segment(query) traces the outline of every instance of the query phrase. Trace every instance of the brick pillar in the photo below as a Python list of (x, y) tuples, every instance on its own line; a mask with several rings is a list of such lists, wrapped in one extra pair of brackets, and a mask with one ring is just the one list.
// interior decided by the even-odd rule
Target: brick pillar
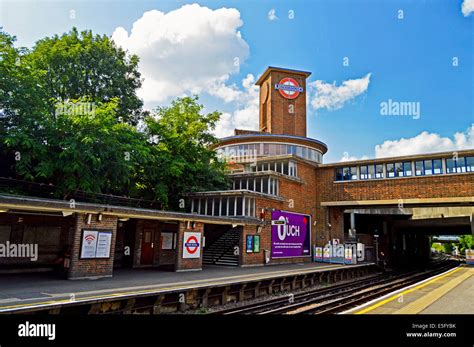
[(344, 216), (343, 209), (339, 208), (329, 208), (330, 222), (331, 226), (330, 235), (330, 239), (340, 239), (341, 243), (344, 242)]
[[(71, 256), (71, 260), (68, 275), (68, 279), (96, 279), (106, 277), (112, 277), (117, 228), (118, 217), (110, 216), (102, 216), (102, 220), (98, 222), (98, 216), (94, 214), (92, 216), (90, 224), (87, 224), (88, 215), (86, 214), (77, 213), (75, 216), (75, 222), (70, 252)], [(106, 259), (80, 259), (82, 231), (83, 229), (87, 229), (101, 231), (112, 231), (112, 236), (110, 253), (110, 257)]]
[[(202, 245), (204, 233), (204, 223), (200, 223), (196, 222), (193, 229), (191, 222), (190, 228), (187, 228), (187, 222), (180, 221), (179, 224), (178, 234), (177, 249), (177, 256), (175, 264), (175, 272), (194, 271), (198, 271), (202, 270), (203, 249)], [(183, 256), (184, 234), (186, 232), (197, 232), (201, 234), (200, 243), (200, 258), (190, 258), (184, 259)]]
[(144, 220), (138, 220), (136, 224), (135, 237), (135, 244), (133, 258), (133, 268), (140, 267), (141, 258), (141, 254), (142, 242), (143, 232)]

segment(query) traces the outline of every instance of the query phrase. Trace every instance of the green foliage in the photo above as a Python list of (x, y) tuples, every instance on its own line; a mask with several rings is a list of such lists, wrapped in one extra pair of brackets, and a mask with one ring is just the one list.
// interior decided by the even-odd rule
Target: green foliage
[(179, 199), (184, 198), (183, 193), (206, 190), (221, 189), (226, 186), (227, 180), (225, 173), (225, 163), (218, 160), (215, 151), (208, 147), (218, 141), (211, 133), (220, 117), (218, 112), (202, 114), (203, 105), (198, 104), (198, 97), (190, 97), (178, 98), (168, 107), (159, 107), (154, 114), (146, 118), (147, 137), (151, 140), (154, 164), (147, 166), (144, 177), (148, 179), (142, 183), (142, 193), (146, 196), (150, 193), (159, 196), (165, 207), (177, 208), (179, 204)]
[(91, 31), (83, 31), (79, 33), (75, 27), (71, 31), (60, 36), (47, 37), (37, 42), (32, 51), (24, 57), (32, 68), (43, 76), (39, 81), (39, 86), (46, 94), (48, 100), (59, 100), (80, 99), (86, 97), (93, 102), (107, 102), (114, 98), (118, 98), (116, 115), (119, 119), (136, 125), (141, 116), (142, 101), (136, 96), (136, 91), (141, 85), (140, 74), (138, 70), (138, 57), (134, 55), (127, 55), (125, 51), (118, 47), (107, 36), (93, 35)]
[[(221, 189), (226, 187), (225, 164), (217, 159), (215, 152), (208, 147), (218, 141), (211, 133), (220, 117), (218, 112), (204, 114), (196, 96), (177, 99), (168, 107), (161, 107), (142, 118), (143, 122), (137, 123), (143, 115), (140, 110), (141, 101), (136, 98), (136, 90), (140, 85), (137, 69), (138, 58), (128, 56), (114, 45), (107, 37), (93, 36), (90, 31), (79, 33), (75, 29), (60, 37), (46, 38), (38, 42), (32, 52), (14, 46), (15, 37), (0, 31), (0, 113), (0, 158), (3, 163), (0, 174), (34, 182), (57, 186), (57, 196), (67, 195), (77, 190), (157, 200), (163, 208), (178, 208), (180, 199), (188, 192)], [(85, 112), (80, 103), (87, 103), (94, 106), (93, 112)], [(63, 109), (56, 106), (66, 103), (70, 106)], [(18, 156), (19, 160), (11, 159)]]
[(452, 243), (445, 243), (443, 244), (444, 252), (448, 254), (452, 254), (453, 250), (454, 252), (454, 247)]
[(432, 244), (431, 248), (432, 248), (439, 252), (444, 252), (444, 247), (439, 243), (436, 242)]
[(459, 248), (461, 253), (464, 254), (466, 249), (474, 249), (474, 239), (472, 235), (461, 235), (459, 239)]

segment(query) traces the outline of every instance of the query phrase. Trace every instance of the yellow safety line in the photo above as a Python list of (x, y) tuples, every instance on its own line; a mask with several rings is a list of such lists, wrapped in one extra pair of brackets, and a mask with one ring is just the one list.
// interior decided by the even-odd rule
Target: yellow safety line
[(442, 275), (441, 275), (419, 285), (401, 292), (394, 295), (373, 305), (361, 310), (354, 313), (355, 314), (364, 314), (373, 310), (404, 295), (417, 290), (437, 281), (456, 272), (461, 270), (461, 268), (457, 268)]
[[(75, 300), (67, 299), (50, 301), (40, 302), (36, 302), (25, 304), (21, 304), (6, 306), (0, 306), (0, 312), (9, 310), (10, 309), (26, 307), (36, 308), (44, 305), (66, 303), (80, 302), (95, 299), (100, 299), (116, 297), (129, 295), (162, 292), (169, 290), (183, 289), (188, 288), (191, 283), (205, 282), (210, 280), (205, 279), (203, 280), (183, 282), (181, 285), (172, 287), (164, 287), (147, 290), (114, 293), (110, 293), (105, 295), (88, 296)], [(284, 270), (271, 272), (255, 277), (250, 277), (251, 275), (230, 276), (225, 278), (219, 278), (220, 280), (225, 279), (229, 279), (238, 277), (242, 279), (249, 277), (249, 280), (255, 280), (268, 278), (272, 278), (272, 275), (280, 273), (285, 273), (289, 275), (300, 274), (310, 272), (314, 272), (315, 268), (311, 269), (304, 269), (297, 271), (292, 271)], [(330, 265), (321, 267), (321, 269), (333, 269), (341, 267), (343, 265)], [(211, 282), (209, 284), (214, 285), (229, 284), (225, 281)]]
[(432, 304), (437, 300), (466, 280), (473, 275), (474, 270), (471, 269), (466, 272), (460, 276), (453, 279), (418, 299), (404, 307), (394, 312), (394, 314), (416, 314), (420, 312)]

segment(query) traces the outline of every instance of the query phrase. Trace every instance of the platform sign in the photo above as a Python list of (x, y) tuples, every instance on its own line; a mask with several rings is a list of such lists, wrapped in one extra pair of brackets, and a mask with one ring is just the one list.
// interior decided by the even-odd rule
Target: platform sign
[(466, 263), (469, 265), (474, 265), (474, 250), (470, 249), (466, 249)]
[(80, 258), (83, 259), (91, 259), (95, 258), (97, 245), (98, 231), (92, 230), (83, 230), (82, 236), (81, 253)]
[(81, 246), (80, 259), (91, 259), (110, 258), (110, 254), (111, 248), (113, 231), (109, 230), (89, 230), (83, 229), (82, 231)]
[(199, 232), (184, 232), (183, 241), (183, 258), (185, 259), (200, 258), (201, 254), (201, 233)]
[(344, 245), (339, 243), (332, 244), (334, 245), (329, 246), (331, 257), (331, 263), (345, 264), (345, 247)]
[(345, 250), (344, 263), (347, 264), (355, 264), (355, 254), (354, 254), (352, 246), (348, 245), (345, 246)]
[(110, 256), (111, 244), (112, 236), (112, 232), (99, 232), (98, 234), (97, 243), (96, 254), (95, 258), (109, 258)]
[(272, 212), (271, 240), (272, 244), (271, 251), (271, 256), (273, 259), (278, 258), (311, 257), (311, 215), (299, 214), (291, 212), (277, 210)]
[(323, 260), (323, 248), (321, 247), (315, 247), (314, 250), (314, 261), (318, 262), (322, 262)]
[(249, 253), (253, 253), (253, 242), (254, 240), (253, 235), (247, 235), (246, 238), (246, 252)]
[(260, 251), (260, 236), (258, 235), (254, 235), (253, 240), (253, 252), (255, 253), (259, 253)]
[(330, 262), (331, 260), (331, 251), (329, 247), (324, 247), (323, 250), (323, 262)]

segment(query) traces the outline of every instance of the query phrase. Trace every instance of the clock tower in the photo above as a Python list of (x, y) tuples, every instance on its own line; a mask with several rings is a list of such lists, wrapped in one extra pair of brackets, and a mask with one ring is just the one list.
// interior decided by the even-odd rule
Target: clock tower
[(260, 88), (259, 101), (260, 125), (260, 131), (275, 134), (282, 134), (306, 137), (306, 79), (311, 74), (310, 72), (288, 69), (273, 67), (268, 67), (256, 83)]

